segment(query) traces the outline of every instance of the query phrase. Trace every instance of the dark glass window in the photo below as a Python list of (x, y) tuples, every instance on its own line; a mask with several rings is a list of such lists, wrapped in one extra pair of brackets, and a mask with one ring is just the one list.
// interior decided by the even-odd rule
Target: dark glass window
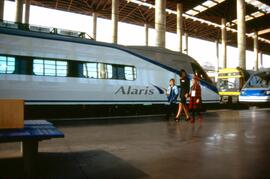
[(113, 65), (113, 79), (120, 79), (124, 80), (125, 79), (124, 66), (122, 65)]

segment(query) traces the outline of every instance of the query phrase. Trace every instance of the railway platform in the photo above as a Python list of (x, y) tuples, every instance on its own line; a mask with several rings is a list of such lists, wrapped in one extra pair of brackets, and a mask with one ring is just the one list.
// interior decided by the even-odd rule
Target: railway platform
[[(209, 111), (203, 114), (203, 119), (201, 122), (197, 121), (193, 124), (184, 121), (177, 123), (172, 120), (166, 120), (161, 117), (135, 118), (129, 119), (114, 119), (83, 121), (64, 121), (54, 123), (65, 135), (65, 139), (53, 139), (49, 142), (45, 141), (40, 143), (36, 175), (38, 177), (53, 178), (270, 178), (270, 155), (269, 151), (270, 145), (270, 109), (250, 109), (248, 110), (217, 110)], [(15, 143), (0, 145), (0, 178), (10, 178), (23, 176), (23, 162), (20, 156), (20, 145)]]

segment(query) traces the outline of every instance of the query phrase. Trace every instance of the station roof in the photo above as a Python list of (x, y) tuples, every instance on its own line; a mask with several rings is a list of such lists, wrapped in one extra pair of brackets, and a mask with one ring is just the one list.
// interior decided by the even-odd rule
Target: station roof
[[(184, 31), (188, 33), (190, 36), (207, 40), (214, 41), (221, 39), (221, 18), (225, 18), (227, 22), (227, 27), (228, 32), (227, 34), (228, 44), (235, 46), (237, 45), (237, 37), (236, 28), (237, 30), (236, 0), (167, 0), (166, 7), (166, 17), (167, 31), (176, 33), (176, 11), (177, 3), (182, 3), (184, 12)], [(248, 36), (247, 41), (247, 48), (253, 51), (253, 40), (252, 36), (254, 31), (258, 31), (259, 37), (259, 50), (270, 55), (270, 0), (245, 0), (246, 4), (246, 31)], [(111, 4), (112, 0), (31, 0), (31, 4), (48, 8), (77, 13), (88, 15), (91, 15), (94, 11), (100, 18), (111, 19)], [(154, 3), (155, 5), (155, 0), (119, 0), (119, 21), (143, 26), (146, 22), (149, 26), (154, 28), (155, 14)]]

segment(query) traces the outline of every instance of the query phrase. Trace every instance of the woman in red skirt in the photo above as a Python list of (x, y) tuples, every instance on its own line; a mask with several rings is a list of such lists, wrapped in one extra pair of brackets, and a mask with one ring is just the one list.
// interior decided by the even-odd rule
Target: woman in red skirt
[(201, 88), (199, 82), (199, 78), (196, 76), (195, 75), (192, 81), (192, 84), (190, 92), (190, 99), (189, 108), (192, 113), (192, 118), (191, 122), (193, 123), (195, 122), (195, 118), (196, 114), (199, 116), (199, 120), (201, 117), (201, 113), (200, 113), (202, 105), (201, 90)]

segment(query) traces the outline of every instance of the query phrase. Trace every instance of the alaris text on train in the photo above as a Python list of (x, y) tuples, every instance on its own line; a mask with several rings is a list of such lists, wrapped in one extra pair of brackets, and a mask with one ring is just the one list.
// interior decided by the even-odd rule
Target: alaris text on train
[(153, 95), (154, 93), (154, 89), (150, 89), (148, 86), (144, 88), (136, 88), (131, 86), (127, 86), (127, 87), (122, 86), (114, 93), (116, 94), (131, 95)]

